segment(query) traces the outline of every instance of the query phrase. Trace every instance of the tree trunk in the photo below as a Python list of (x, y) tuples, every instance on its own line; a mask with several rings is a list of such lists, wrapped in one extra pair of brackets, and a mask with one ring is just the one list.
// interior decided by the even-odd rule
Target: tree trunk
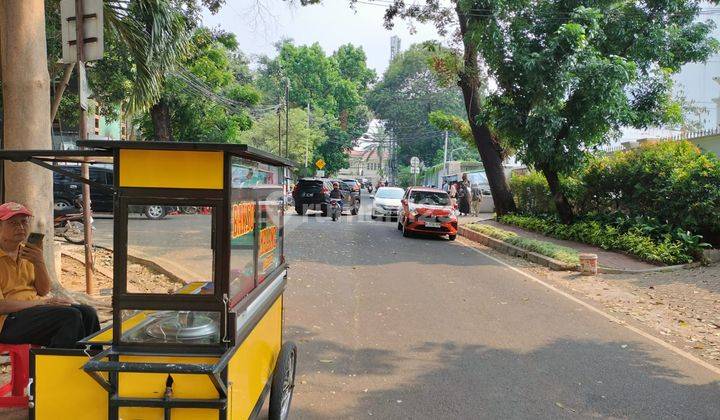
[(550, 191), (553, 197), (554, 203), (562, 222), (568, 224), (572, 222), (574, 218), (573, 210), (562, 189), (557, 171), (549, 169), (541, 169), (548, 183)]
[(504, 173), (502, 152), (502, 148), (493, 136), (488, 127), (478, 122), (478, 118), (480, 114), (480, 72), (478, 66), (478, 55), (477, 48), (466, 39), (467, 23), (467, 18), (458, 6), (457, 11), (464, 48), (464, 67), (461, 72), (458, 84), (462, 91), (469, 122), (475, 143), (481, 158), (491, 190), (496, 212), (499, 216), (516, 211), (515, 203)]
[[(51, 149), (50, 90), (45, 33), (44, 0), (2, 0), (0, 4), (0, 47), (3, 81), (2, 86), (4, 118), (4, 146), (5, 150), (20, 149)], [(5, 200), (23, 203), (36, 215), (32, 220), (31, 231), (45, 233), (44, 250), (46, 264), (53, 280), (53, 292), (61, 291), (62, 287), (57, 280), (56, 262), (53, 242), (53, 182), (51, 172), (29, 162), (19, 163), (4, 162)]]
[(152, 106), (150, 111), (154, 129), (154, 136), (156, 141), (173, 141), (172, 131), (170, 117), (170, 111), (167, 102), (164, 98), (161, 98), (159, 102)]

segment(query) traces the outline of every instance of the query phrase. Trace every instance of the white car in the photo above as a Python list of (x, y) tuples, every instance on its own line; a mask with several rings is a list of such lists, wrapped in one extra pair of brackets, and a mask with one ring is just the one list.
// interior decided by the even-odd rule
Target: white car
[(381, 187), (376, 191), (373, 202), (371, 213), (371, 219), (377, 219), (378, 217), (396, 219), (402, 207), (401, 200), (405, 192), (404, 188), (390, 187)]

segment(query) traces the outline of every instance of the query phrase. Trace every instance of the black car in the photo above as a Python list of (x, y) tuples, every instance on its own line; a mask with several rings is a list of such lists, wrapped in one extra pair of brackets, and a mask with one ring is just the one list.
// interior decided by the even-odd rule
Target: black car
[(339, 180), (341, 188), (345, 191), (349, 192), (351, 199), (350, 201), (353, 205), (354, 211), (351, 209), (353, 215), (357, 214), (361, 204), (361, 192), (360, 183), (355, 180), (341, 179), (343, 180)]
[[(53, 193), (55, 209), (61, 210), (74, 207), (75, 199), (82, 194), (82, 183), (76, 180), (58, 173), (53, 173), (54, 189)], [(91, 187), (90, 194), (92, 205), (93, 212), (113, 212), (113, 195), (111, 191), (104, 189)], [(133, 213), (137, 213), (145, 215), (148, 219), (163, 219), (174, 208), (160, 205), (149, 205), (147, 206), (130, 206), (129, 211)], [(112, 188), (114, 184), (114, 173), (112, 169), (92, 166), (89, 169), (89, 179)], [(61, 169), (80, 175), (80, 166), (66, 166)]]
[(343, 199), (343, 211), (350, 211), (354, 216), (358, 213), (360, 202), (356, 195), (350, 186), (340, 180), (321, 178), (303, 178), (298, 181), (295, 187), (292, 194), (296, 212), (300, 215), (304, 215), (308, 209), (321, 210), (323, 216), (328, 216), (328, 205), (330, 201), (330, 192), (333, 187), (333, 182), (338, 182), (342, 191)]

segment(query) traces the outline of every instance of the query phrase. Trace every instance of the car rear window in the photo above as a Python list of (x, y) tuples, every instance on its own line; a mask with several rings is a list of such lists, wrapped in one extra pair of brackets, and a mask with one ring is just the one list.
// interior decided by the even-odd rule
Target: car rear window
[(376, 194), (376, 198), (400, 199), (404, 196), (404, 190), (399, 188), (380, 188)]
[(409, 202), (416, 204), (435, 205), (442, 206), (449, 205), (449, 198), (448, 194), (444, 192), (424, 191), (412, 191), (409, 198)]
[(323, 185), (323, 181), (321, 180), (305, 180), (301, 179), (298, 183), (298, 187), (302, 189), (316, 189), (318, 190), (322, 189)]

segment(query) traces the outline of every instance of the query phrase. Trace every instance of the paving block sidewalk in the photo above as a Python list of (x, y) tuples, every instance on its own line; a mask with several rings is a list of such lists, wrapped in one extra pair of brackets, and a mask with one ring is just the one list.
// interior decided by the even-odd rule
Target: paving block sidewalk
[(645, 270), (659, 267), (658, 266), (642, 261), (627, 255), (602, 249), (594, 246), (581, 243), (553, 238), (538, 233), (525, 230), (514, 226), (503, 224), (491, 219), (483, 219), (485, 220), (461, 221), (461, 224), (467, 224), (475, 221), (509, 231), (513, 232), (524, 237), (548, 242), (574, 249), (581, 253), (591, 253), (597, 255), (599, 265), (610, 268), (626, 270)]

